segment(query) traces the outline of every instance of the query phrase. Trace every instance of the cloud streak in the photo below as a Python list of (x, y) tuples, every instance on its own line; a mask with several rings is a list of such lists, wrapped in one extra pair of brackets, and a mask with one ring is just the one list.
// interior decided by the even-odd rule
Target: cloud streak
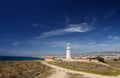
[(111, 9), (113, 10), (110, 10), (110, 12), (102, 17), (105, 19), (108, 18), (114, 15), (115, 15), (116, 10), (115, 9)]
[(21, 43), (18, 42), (16, 42), (12, 44), (14, 45), (12, 46), (17, 46)]
[[(114, 43), (116, 42), (111, 43), (107, 43), (101, 42), (103, 43), (99, 43), (91, 42), (93, 43), (89, 42), (85, 43), (77, 42), (73, 41), (72, 43), (71, 41), (71, 46), (73, 54), (75, 52), (89, 52), (102, 51), (107, 51), (120, 50), (119, 47), (120, 47), (120, 43), (118, 42)], [(61, 47), (66, 45), (65, 42), (58, 43), (58, 41), (55, 45), (59, 47), (61, 46)], [(55, 43), (55, 42), (54, 41), (54, 43)]]
[(79, 33), (87, 32), (91, 30), (91, 29), (87, 23), (83, 23), (81, 24), (71, 24), (67, 25), (67, 27), (63, 29), (53, 30), (47, 32), (41, 33), (41, 34), (38, 38), (37, 36), (38, 39), (43, 38), (55, 36), (66, 34), (78, 32)]
[(39, 26), (39, 24), (33, 23), (32, 22), (32, 26), (37, 27)]
[(68, 24), (69, 24), (70, 20), (71, 21), (69, 17), (67, 16), (65, 16), (65, 23)]
[(108, 39), (119, 40), (120, 40), (120, 37), (118, 36), (108, 36)]
[[(74, 41), (70, 41), (71, 45), (71, 49), (72, 53), (79, 52), (79, 53), (86, 52), (95, 52), (100, 51), (98, 52), (103, 51), (110, 51), (117, 50), (115, 51), (120, 50), (119, 47), (120, 47), (120, 43), (118, 42), (114, 42), (108, 43), (107, 41), (105, 42), (98, 43), (89, 41), (83, 42)], [(63, 50), (62, 51), (62, 52), (66, 52), (64, 51), (66, 47), (67, 41), (61, 40), (63, 41), (57, 41), (59, 40), (55, 41), (57, 40), (53, 41), (47, 41), (40, 44), (39, 44), (36, 42), (37, 47), (38, 45), (42, 45), (42, 47), (46, 47), (52, 50), (49, 51), (56, 52), (57, 50), (55, 49), (61, 49), (59, 51)]]

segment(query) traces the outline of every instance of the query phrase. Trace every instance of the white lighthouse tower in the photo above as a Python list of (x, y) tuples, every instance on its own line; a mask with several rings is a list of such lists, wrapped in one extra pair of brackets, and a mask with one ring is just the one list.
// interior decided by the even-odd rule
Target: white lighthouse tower
[(70, 43), (67, 43), (66, 54), (66, 59), (71, 59), (70, 48), (71, 50), (70, 46)]

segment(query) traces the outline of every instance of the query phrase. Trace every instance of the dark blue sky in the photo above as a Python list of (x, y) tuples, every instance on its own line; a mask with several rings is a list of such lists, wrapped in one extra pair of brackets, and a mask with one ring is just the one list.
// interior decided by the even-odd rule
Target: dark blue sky
[(99, 51), (103, 51), (120, 50), (120, 1), (118, 0), (1, 0), (0, 3), (0, 55), (31, 55), (53, 54), (65, 54), (66, 43), (69, 42), (71, 43), (72, 51), (72, 53), (93, 52)]

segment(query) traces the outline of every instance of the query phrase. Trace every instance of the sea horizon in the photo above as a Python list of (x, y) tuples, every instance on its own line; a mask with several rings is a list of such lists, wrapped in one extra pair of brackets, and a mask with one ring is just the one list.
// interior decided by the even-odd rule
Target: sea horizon
[(37, 57), (27, 56), (0, 56), (0, 61), (17, 61), (30, 60), (44, 60), (44, 58)]

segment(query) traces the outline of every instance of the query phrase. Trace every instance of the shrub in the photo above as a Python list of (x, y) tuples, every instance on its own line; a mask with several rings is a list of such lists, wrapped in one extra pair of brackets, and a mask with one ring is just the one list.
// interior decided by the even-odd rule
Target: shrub
[(119, 60), (115, 58), (115, 59), (112, 60), (117, 61)]
[(103, 58), (99, 56), (97, 56), (96, 59), (100, 62), (106, 63), (105, 62), (104, 58)]

